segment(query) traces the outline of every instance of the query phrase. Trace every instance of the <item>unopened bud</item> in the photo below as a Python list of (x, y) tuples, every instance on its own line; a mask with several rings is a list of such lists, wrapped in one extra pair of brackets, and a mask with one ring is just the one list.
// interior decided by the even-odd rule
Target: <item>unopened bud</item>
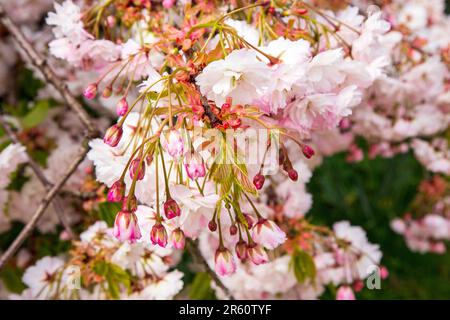
[(257, 190), (261, 190), (263, 186), (265, 181), (265, 178), (262, 174), (258, 173), (253, 179), (253, 183)]

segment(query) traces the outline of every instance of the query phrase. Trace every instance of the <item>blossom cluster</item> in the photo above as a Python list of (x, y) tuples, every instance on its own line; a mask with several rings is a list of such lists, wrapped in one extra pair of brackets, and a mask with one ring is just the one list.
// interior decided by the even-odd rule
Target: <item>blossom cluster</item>
[[(413, 251), (443, 253), (450, 236), (449, 196), (445, 180), (450, 173), (449, 127), (450, 123), (450, 18), (444, 14), (444, 1), (394, 0), (373, 6), (373, 1), (257, 1), (83, 1), (26, 1), (17, 7), (0, 0), (10, 15), (55, 72), (82, 101), (103, 137), (90, 139), (87, 156), (59, 192), (57, 200), (64, 204), (64, 214), (51, 205), (37, 225), (40, 233), (55, 234), (70, 246), (70, 251), (36, 260), (26, 248), (16, 257), (15, 265), (26, 270), (21, 280), (28, 288), (10, 298), (49, 299), (171, 299), (184, 295), (182, 273), (176, 269), (185, 249), (197, 247), (211, 272), (215, 272), (223, 287), (211, 281), (216, 297), (250, 299), (317, 299), (332, 286), (337, 299), (355, 299), (355, 294), (363, 289), (365, 280), (375, 272), (383, 279), (388, 275), (379, 245), (372, 243), (363, 229), (344, 220), (330, 227), (312, 224), (308, 216), (314, 197), (308, 191), (308, 183), (324, 158), (345, 151), (350, 162), (411, 152), (432, 177), (423, 182), (409, 213), (392, 221), (391, 227), (405, 238), (407, 246)], [(11, 53), (10, 35), (0, 35), (0, 93), (2, 105), (18, 105), (6, 121), (19, 133), (20, 143), (9, 144), (0, 154), (0, 231), (9, 231), (13, 222), (27, 223), (45, 195), (47, 189), (28, 161), (37, 158), (51, 184), (61, 177), (83, 141), (80, 135), (86, 128), (66, 109), (60, 93), (45, 83), (43, 76), (22, 53)], [(36, 104), (18, 103), (8, 92), (8, 76), (20, 60), (42, 84), (36, 91)], [(21, 110), (41, 110), (44, 120), (28, 119)], [(66, 225), (81, 233), (78, 240)], [(359, 141), (367, 142), (367, 151)]]

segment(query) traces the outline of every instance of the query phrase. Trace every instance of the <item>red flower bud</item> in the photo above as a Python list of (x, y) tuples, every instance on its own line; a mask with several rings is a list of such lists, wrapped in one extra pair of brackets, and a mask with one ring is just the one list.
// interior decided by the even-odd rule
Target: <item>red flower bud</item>
[(168, 198), (164, 204), (164, 208), (165, 216), (169, 219), (175, 218), (176, 216), (180, 216), (181, 213), (180, 208), (175, 200), (171, 198)]
[(134, 180), (136, 176), (136, 180), (141, 180), (144, 178), (145, 172), (145, 162), (140, 160), (142, 159), (139, 157), (136, 158), (131, 161), (131, 162), (129, 170), (130, 174), (130, 178), (133, 180)]
[(208, 223), (208, 227), (211, 232), (215, 232), (217, 229), (217, 223), (213, 220), (212, 220)]
[(304, 146), (303, 144), (302, 151), (303, 153), (306, 158), (310, 159), (315, 153), (315, 151), (309, 146), (305, 144)]
[(107, 197), (107, 200), (111, 202), (119, 202), (123, 200), (124, 196), (125, 189), (125, 185), (123, 181), (119, 180), (115, 182), (114, 182), (110, 189), (109, 189)]
[(122, 137), (123, 131), (122, 127), (117, 125), (112, 125), (106, 132), (103, 141), (108, 145), (112, 147), (116, 147), (119, 143)]
[(238, 229), (236, 225), (234, 224), (232, 225), (231, 225), (229, 229), (230, 235), (236, 235), (236, 234), (238, 231)]
[(289, 178), (293, 181), (297, 181), (298, 179), (298, 174), (296, 170), (292, 168), (288, 170), (288, 174)]
[(167, 232), (163, 225), (159, 222), (158, 222), (153, 225), (153, 226), (151, 230), (150, 237), (152, 244), (157, 245), (164, 248), (167, 246), (168, 239), (167, 234)]
[(253, 179), (253, 183), (257, 190), (261, 190), (263, 186), (265, 181), (265, 177), (262, 175), (258, 173)]

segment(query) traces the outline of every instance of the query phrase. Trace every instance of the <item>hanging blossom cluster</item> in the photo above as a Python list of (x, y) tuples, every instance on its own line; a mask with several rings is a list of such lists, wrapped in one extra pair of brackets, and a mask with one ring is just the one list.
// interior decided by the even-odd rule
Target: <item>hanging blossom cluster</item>
[[(200, 253), (228, 291), (212, 282), (216, 297), (251, 299), (316, 299), (333, 285), (337, 299), (352, 299), (365, 285), (364, 280), (377, 271), (384, 280), (389, 272), (381, 265), (382, 254), (379, 246), (370, 242), (364, 230), (345, 221), (336, 222), (331, 228), (311, 224), (306, 216), (314, 201), (306, 185), (323, 158), (345, 150), (349, 162), (380, 156), (389, 157), (412, 150), (418, 161), (434, 176), (423, 183), (410, 211), (390, 224), (395, 231), (403, 235), (411, 251), (443, 253), (450, 236), (446, 180), (450, 170), (450, 152), (448, 147), (450, 64), (450, 19), (444, 13), (444, 1), (396, 0), (374, 4), (370, 1), (319, 1), (185, 1), (115, 0), (101, 1), (65, 0), (52, 5), (53, 1), (24, 1), (23, 6), (12, 7), (0, 0), (40, 52), (50, 54), (47, 62), (66, 83), (72, 92), (84, 98), (104, 139), (91, 139), (87, 157), (60, 193), (70, 225), (82, 228), (80, 239), (71, 238), (66, 231), (60, 232), (60, 239), (70, 241), (71, 251), (33, 261), (26, 250), (18, 255), (16, 263), (27, 268), (21, 279), (28, 289), (10, 298), (55, 299), (172, 299), (183, 295), (183, 274), (176, 269), (183, 248), (199, 244)], [(1, 185), (0, 202), (6, 214), (0, 216), (0, 230), (7, 230), (13, 221), (27, 222), (46, 190), (26, 163), (25, 148), (35, 154), (46, 150), (45, 173), (54, 182), (76, 152), (82, 127), (61, 107), (61, 95), (46, 85), (37, 94), (51, 105), (47, 120), (31, 128), (26, 123), (10, 121), (21, 133), (21, 143), (8, 146), (0, 155)], [(19, 58), (0, 42), (0, 70), (0, 91), (8, 86), (8, 75)], [(52, 206), (37, 225), (43, 234), (59, 231), (60, 219)], [(8, 186), (16, 172), (27, 179), (18, 189)], [(367, 156), (357, 142), (360, 137), (370, 144)], [(48, 11), (43, 29), (38, 28), (38, 18)], [(115, 217), (109, 221), (95, 221), (113, 211)], [(35, 68), (29, 66), (39, 80), (43, 78)]]

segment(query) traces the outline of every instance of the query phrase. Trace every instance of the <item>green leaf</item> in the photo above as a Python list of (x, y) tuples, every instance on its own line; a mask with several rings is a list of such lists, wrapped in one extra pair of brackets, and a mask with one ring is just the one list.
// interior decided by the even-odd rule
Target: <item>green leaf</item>
[(313, 259), (307, 252), (300, 250), (296, 250), (292, 256), (291, 260), (290, 265), (293, 269), (295, 277), (299, 283), (304, 283), (308, 279), (313, 279), (316, 275), (316, 267)]
[(2, 279), (4, 284), (8, 290), (9, 291), (13, 293), (21, 293), (26, 287), (22, 281), (21, 279), (22, 277), (22, 272), (19, 268), (10, 266), (5, 266), (5, 267), (0, 274), (0, 278)]
[(115, 217), (117, 213), (121, 208), (121, 204), (119, 203), (108, 202), (104, 202), (99, 204), (99, 210), (98, 215), (99, 213), (99, 218), (107, 223), (109, 227), (112, 227), (114, 224)]
[(120, 299), (120, 284), (123, 284), (128, 290), (131, 285), (131, 277), (129, 273), (128, 273), (118, 265), (104, 261), (98, 261), (93, 268), (94, 272), (101, 276), (105, 277), (107, 283), (110, 296), (114, 299)]
[(33, 109), (24, 117), (22, 118), (21, 123), (22, 121), (22, 126), (26, 129), (34, 127), (38, 125), (43, 122), (46, 118), (48, 114), (48, 112), (50, 108), (50, 104), (48, 100), (44, 100), (37, 102)]
[(200, 272), (195, 275), (195, 277), (190, 287), (189, 294), (189, 298), (193, 300), (201, 300), (210, 299), (214, 298), (214, 292), (210, 286), (211, 282), (211, 278), (210, 277), (207, 273), (203, 272)]

